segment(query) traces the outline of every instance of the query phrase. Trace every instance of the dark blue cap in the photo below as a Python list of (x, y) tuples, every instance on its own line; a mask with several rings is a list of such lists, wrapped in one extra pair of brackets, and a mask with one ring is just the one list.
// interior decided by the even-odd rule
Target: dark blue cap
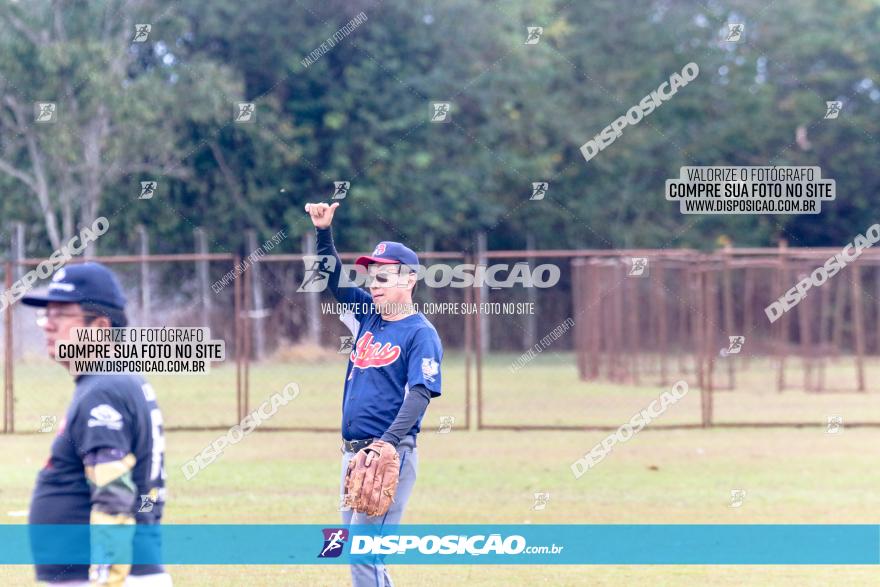
[(376, 247), (370, 256), (360, 256), (354, 264), (367, 266), (372, 263), (389, 264), (399, 263), (413, 267), (419, 266), (419, 260), (417, 254), (409, 248), (398, 242), (382, 241)]
[(73, 263), (56, 271), (48, 287), (25, 295), (21, 300), (25, 305), (44, 307), (50, 302), (71, 303), (78, 303), (89, 309), (108, 310), (111, 316), (119, 316), (125, 308), (126, 300), (119, 282), (115, 275), (104, 265), (94, 262)]

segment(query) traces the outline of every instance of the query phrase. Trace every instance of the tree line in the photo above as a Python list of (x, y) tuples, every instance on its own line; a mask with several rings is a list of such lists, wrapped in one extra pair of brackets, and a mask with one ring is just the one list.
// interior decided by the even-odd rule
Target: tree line
[[(26, 222), (31, 256), (45, 255), (101, 214), (113, 227), (98, 245), (101, 253), (137, 250), (136, 225), (148, 226), (156, 252), (192, 251), (192, 227), (206, 229), (212, 251), (243, 251), (243, 231), (255, 228), (263, 239), (284, 228), (293, 236), (310, 230), (303, 203), (332, 198), (338, 181), (350, 183), (335, 227), (339, 249), (366, 249), (379, 239), (404, 241), (417, 249), (470, 250), (476, 233), (485, 232), (490, 248), (641, 247), (773, 246), (782, 237), (795, 247), (845, 243), (877, 217), (880, 84), (880, 6), (867, 0), (846, 0), (831, 8), (814, 0), (712, 2), (513, 0), (507, 2), (330, 0), (320, 2), (155, 0), (45, 1), (5, 3), (0, 10), (0, 200), (5, 233), (11, 220)], [(826, 203), (820, 216), (684, 216), (663, 197), (663, 183), (685, 165), (767, 165), (817, 165), (837, 183), (837, 201)], [(579, 148), (690, 61), (699, 65), (700, 75), (587, 162)], [(431, 122), (431, 103), (450, 103), (448, 123)], [(825, 119), (826, 100), (844, 103), (838, 119)], [(251, 121), (235, 121), (240, 103), (255, 105)], [(741, 41), (725, 41), (730, 23), (744, 24)], [(544, 198), (531, 200), (533, 182), (547, 183)], [(295, 237), (280, 245), (298, 253), (300, 245)], [(142, 182), (156, 181), (153, 192), (144, 198)]]

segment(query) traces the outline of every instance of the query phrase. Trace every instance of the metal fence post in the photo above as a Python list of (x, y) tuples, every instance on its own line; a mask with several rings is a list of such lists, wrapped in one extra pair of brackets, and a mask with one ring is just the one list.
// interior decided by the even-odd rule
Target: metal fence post
[[(14, 320), (13, 322), (14, 307), (7, 307), (5, 314), (4, 385), (4, 433), (14, 433), (14, 402), (13, 379), (13, 365), (14, 361), (13, 350), (14, 339), (13, 334)], [(5, 291), (10, 291), (13, 283), (13, 275), (14, 267), (12, 261), (7, 261), (5, 265)]]
[[(253, 307), (247, 309), (250, 311), (254, 321), (254, 337), (255, 357), (258, 361), (263, 359), (265, 355), (265, 325), (268, 314), (265, 309), (262, 285), (262, 277), (259, 256), (254, 256), (252, 264), (248, 271), (253, 273), (250, 279), (252, 293)], [(246, 235), (247, 245), (251, 255), (258, 251), (257, 238), (256, 231), (252, 230), (248, 230)]]
[[(209, 292), (210, 288), (209, 273), (209, 263), (205, 258), (200, 258), (196, 263), (196, 268), (199, 291), (201, 300), (200, 307), (201, 314), (200, 319), (201, 326), (210, 327), (210, 323), (212, 306), (212, 301)], [(205, 231), (201, 228), (196, 228), (194, 231), (196, 243), (197, 255), (204, 256), (208, 254), (207, 237)]]
[(141, 314), (140, 319), (142, 327), (151, 325), (151, 286), (149, 266), (148, 260), (149, 256), (149, 239), (148, 234), (144, 225), (140, 224), (135, 228), (139, 238), (140, 262), (140, 306)]

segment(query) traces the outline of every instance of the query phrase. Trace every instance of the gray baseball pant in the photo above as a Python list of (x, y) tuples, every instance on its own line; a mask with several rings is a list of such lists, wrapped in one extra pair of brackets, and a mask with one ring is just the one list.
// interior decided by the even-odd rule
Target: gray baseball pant
[[(415, 436), (411, 435), (404, 438), (397, 447), (401, 465), (398, 488), (393, 502), (386, 515), (373, 517), (349, 509), (342, 511), (342, 520), (344, 525), (375, 525), (381, 527), (385, 525), (393, 526), (399, 524), (415, 483), (418, 465), (418, 453), (415, 444)], [(353, 587), (393, 587), (393, 583), (385, 564), (370, 565), (362, 564), (350, 566)], [(344, 481), (349, 462), (357, 453), (344, 452), (342, 459), (340, 490), (340, 505), (345, 492)]]

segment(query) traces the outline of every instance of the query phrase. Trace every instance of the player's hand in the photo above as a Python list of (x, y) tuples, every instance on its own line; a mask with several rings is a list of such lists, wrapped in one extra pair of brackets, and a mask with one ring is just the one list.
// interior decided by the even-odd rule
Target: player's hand
[(331, 225), (335, 211), (340, 204), (337, 202), (330, 205), (323, 203), (309, 203), (305, 205), (305, 210), (310, 216), (313, 223), (316, 228), (327, 228)]

